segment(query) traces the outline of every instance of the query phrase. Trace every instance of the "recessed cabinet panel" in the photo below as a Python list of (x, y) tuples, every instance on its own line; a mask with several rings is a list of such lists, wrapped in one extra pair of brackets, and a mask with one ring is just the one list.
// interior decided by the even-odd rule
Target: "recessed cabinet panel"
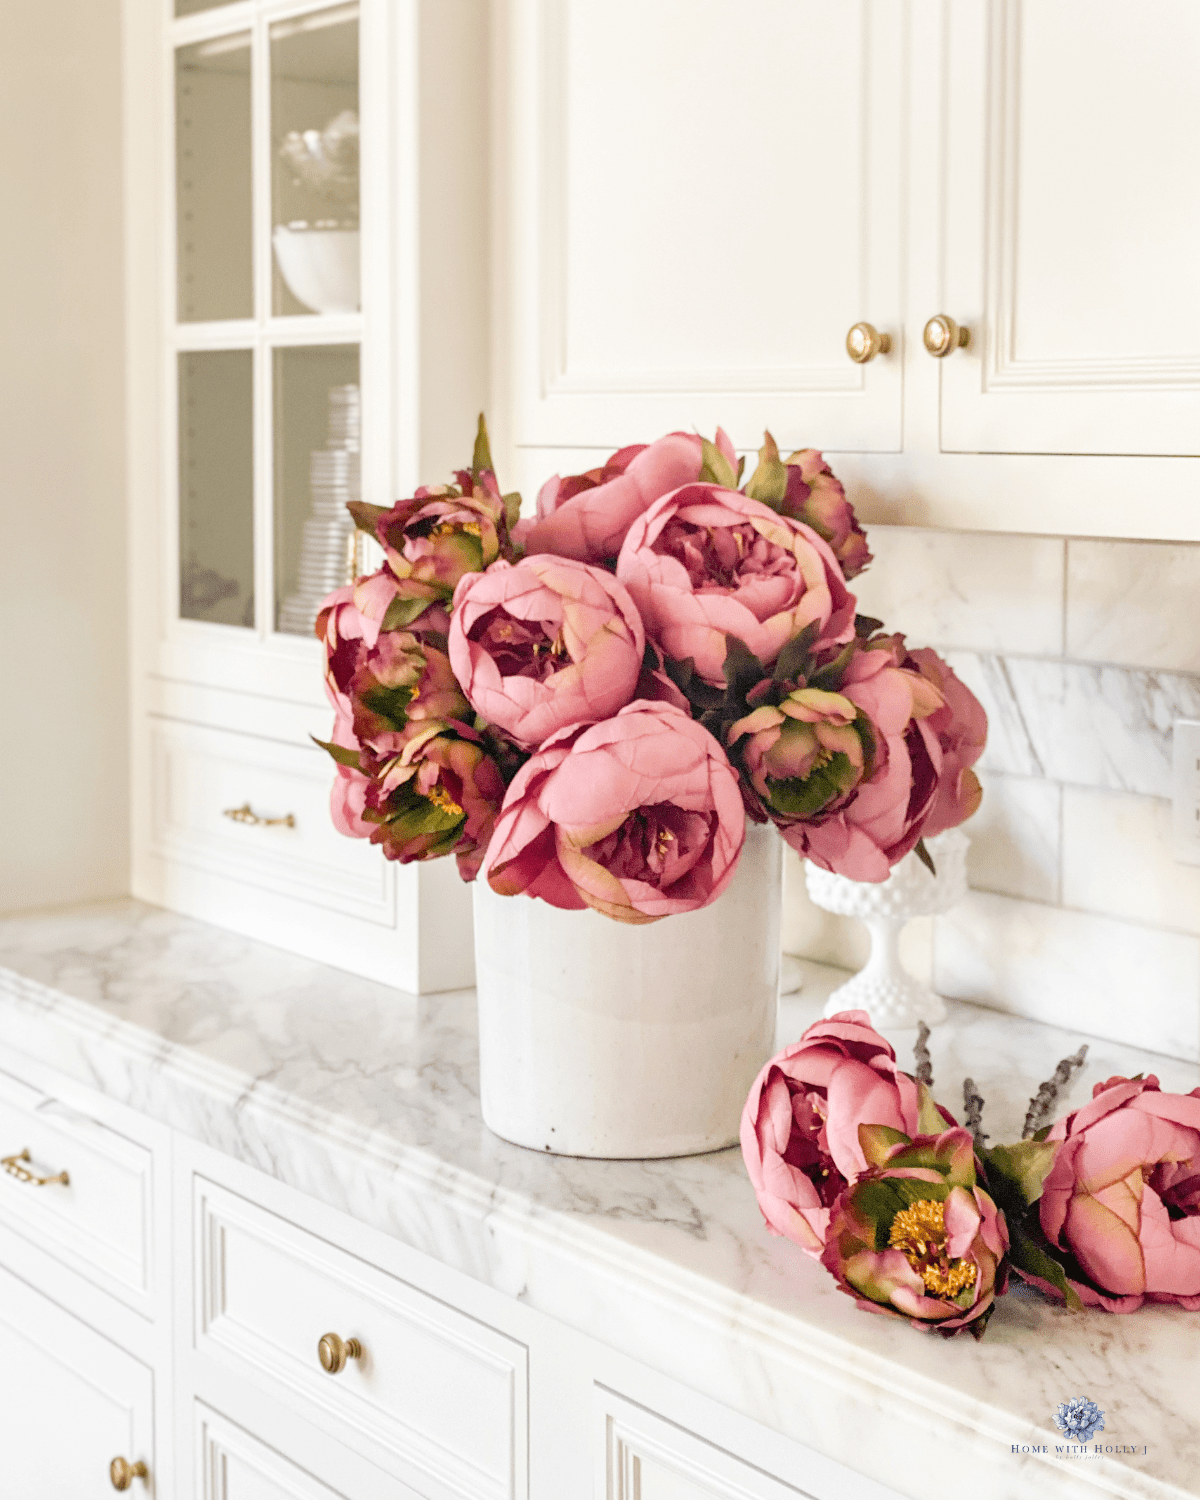
[(175, 54), (177, 317), (182, 322), (253, 317), (251, 126), (251, 37), (248, 31), (180, 47)]
[(350, 3), (276, 22), (270, 29), (271, 60), (272, 240), (274, 256), (273, 311), (277, 314), (358, 312), (360, 304), (359, 202), (358, 3)]
[[(7, 1500), (98, 1500), (111, 1495), (110, 1464), (114, 1458), (144, 1464), (152, 1483), (155, 1473), (152, 1371), (7, 1272), (0, 1269), (0, 1430), (3, 1434), (0, 1489)], [(166, 1493), (136, 1481), (142, 1495)]]
[(345, 505), (361, 498), (361, 408), (358, 346), (331, 346), (276, 349), (273, 372), (274, 414), (275, 628), (284, 633), (310, 636), (321, 600), (352, 577), (354, 525)]
[(180, 614), (181, 618), (248, 627), (254, 627), (253, 412), (253, 353), (248, 349), (180, 353), (178, 357)]
[(832, 7), (814, 0), (761, 0), (750, 15), (719, 0), (521, 0), (512, 50), (516, 193), (508, 238), (517, 288), (514, 322), (521, 443), (619, 445), (671, 429), (727, 425), (737, 445), (758, 445), (765, 421), (784, 445), (820, 441), (832, 447), (894, 449), (900, 442), (899, 349), (858, 365), (846, 353), (847, 332), (863, 319), (899, 341), (900, 189), (903, 146), (901, 6), (889, 0), (861, 0)]
[(601, 1437), (596, 1493), (612, 1500), (811, 1500), (810, 1492), (791, 1486), (742, 1461), (731, 1454), (603, 1388), (596, 1387), (596, 1407)]
[(942, 369), (942, 445), (944, 450), (1047, 453), (1200, 455), (1200, 125), (1200, 11), (1191, 0), (1168, 0), (1134, 12), (1120, 0), (1094, 0), (1083, 27), (1075, 0), (958, 0), (948, 8), (947, 192), (945, 202), (946, 312), (971, 328), (971, 345), (945, 358)]
[[(513, 1500), (527, 1492), (527, 1376), (525, 1347), (209, 1181), (194, 1179), (198, 1283), (197, 1352), (259, 1376), (273, 1395), (296, 1402), (322, 1425), (423, 1494), (463, 1496), (463, 1500)], [(358, 1342), (358, 1355), (348, 1354), (337, 1373), (325, 1373), (317, 1349), (326, 1333)]]

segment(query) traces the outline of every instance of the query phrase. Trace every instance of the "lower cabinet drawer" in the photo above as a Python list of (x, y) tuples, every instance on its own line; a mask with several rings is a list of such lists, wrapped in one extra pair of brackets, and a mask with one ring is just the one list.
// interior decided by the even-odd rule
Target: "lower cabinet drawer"
[[(196, 1339), (198, 1353), (232, 1364), (280, 1398), (297, 1405), (338, 1438), (430, 1500), (513, 1500), (527, 1492), (527, 1351), (523, 1345), (216, 1184), (196, 1176), (193, 1196), (197, 1243)], [(323, 1369), (318, 1347), (326, 1334), (350, 1349), (336, 1374)]]
[(127, 1467), (140, 1495), (169, 1496), (169, 1484), (159, 1486), (154, 1437), (154, 1380), (152, 1370), (16, 1277), (0, 1267), (0, 1495), (11, 1500), (98, 1500), (113, 1493), (110, 1477)]
[(365, 1478), (361, 1466), (355, 1466), (341, 1446), (329, 1442), (317, 1462), (324, 1472), (330, 1472), (330, 1483), (316, 1476), (307, 1465), (297, 1462), (199, 1400), (194, 1407), (196, 1473), (192, 1487), (182, 1491), (196, 1500), (420, 1500), (420, 1496), (381, 1471)]
[(596, 1392), (600, 1437), (596, 1494), (611, 1500), (813, 1500), (809, 1491), (795, 1488), (668, 1421), (599, 1386)]
[(153, 1153), (72, 1107), (7, 1074), (0, 1076), (0, 1220), (91, 1281), (149, 1316), (154, 1311), (151, 1280), (153, 1225)]
[(338, 834), (330, 818), (329, 801), (335, 770), (332, 761), (317, 749), (201, 726), (156, 719), (150, 729), (152, 777), (152, 848), (159, 855), (327, 909), (391, 926), (394, 921), (394, 896), (386, 862), (373, 845)]

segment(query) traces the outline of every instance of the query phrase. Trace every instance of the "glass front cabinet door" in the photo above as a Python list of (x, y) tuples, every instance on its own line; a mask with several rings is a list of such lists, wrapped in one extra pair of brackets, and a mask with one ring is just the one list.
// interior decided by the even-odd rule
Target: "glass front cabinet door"
[(331, 732), (315, 623), (322, 600), (381, 555), (353, 529), (348, 501), (388, 504), (420, 482), (437, 482), (469, 446), (486, 379), (486, 0), (289, 0), (130, 0), (126, 13), (130, 459), (134, 601), (134, 883), (137, 894), (414, 991), (469, 982), (470, 897), (447, 867), (391, 868), (373, 846), (337, 834), (327, 806), (336, 767), (311, 741)]

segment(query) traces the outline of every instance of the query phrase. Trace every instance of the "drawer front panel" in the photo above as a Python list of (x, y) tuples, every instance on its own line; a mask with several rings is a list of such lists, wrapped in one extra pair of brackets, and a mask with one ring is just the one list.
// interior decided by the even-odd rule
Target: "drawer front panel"
[[(0, 1156), (10, 1164), (0, 1174), (0, 1219), (80, 1274), (145, 1313), (152, 1311), (153, 1153), (84, 1114), (6, 1074), (0, 1073)], [(38, 1182), (38, 1178), (53, 1178), (65, 1172), (69, 1181)]]
[[(228, 1191), (197, 1176), (194, 1199), (198, 1237), (197, 1344), (199, 1351), (266, 1375), (273, 1390), (304, 1399), (317, 1419), (341, 1434), (349, 1426), (371, 1441), (369, 1456), (425, 1495), (507, 1500), (523, 1492), (526, 1463), (526, 1352), (523, 1346)], [(327, 1332), (359, 1341), (363, 1353), (333, 1376), (321, 1369), (317, 1345)]]
[(346, 1500), (345, 1492), (331, 1488), (236, 1424), (232, 1423), (202, 1403), (197, 1402), (195, 1412), (198, 1476), (195, 1491), (198, 1500)]
[(666, 1420), (598, 1386), (597, 1407), (600, 1426), (600, 1451), (596, 1493), (612, 1500), (815, 1500), (811, 1492), (794, 1488)]
[(150, 726), (152, 778), (152, 847), (155, 854), (365, 920), (393, 926), (395, 917), (394, 882), (386, 861), (368, 841), (345, 838), (332, 826), (328, 802), (335, 771), (331, 760), (318, 750), (200, 726), (155, 719)]

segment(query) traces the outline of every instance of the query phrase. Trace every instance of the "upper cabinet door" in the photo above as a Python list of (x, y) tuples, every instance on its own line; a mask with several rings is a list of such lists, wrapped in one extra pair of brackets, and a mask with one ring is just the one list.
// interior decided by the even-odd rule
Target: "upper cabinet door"
[[(900, 249), (904, 79), (901, 0), (760, 0), (744, 8), (714, 0), (515, 0), (506, 69), (513, 174), (502, 210), (511, 299), (505, 353), (516, 441), (528, 445), (614, 447), (680, 427), (710, 434), (722, 423), (739, 447), (756, 447), (767, 424), (781, 445), (816, 443), (842, 450), (897, 450), (901, 443)], [(859, 365), (847, 355), (847, 332), (860, 321), (891, 337), (893, 349)]]
[(1104, 0), (956, 0), (946, 6), (949, 40), (947, 79), (944, 312), (970, 328), (971, 344), (945, 359), (941, 374), (942, 449), (967, 452), (1162, 455), (1200, 455), (1200, 7), (1192, 0), (1160, 0), (1149, 6)]

